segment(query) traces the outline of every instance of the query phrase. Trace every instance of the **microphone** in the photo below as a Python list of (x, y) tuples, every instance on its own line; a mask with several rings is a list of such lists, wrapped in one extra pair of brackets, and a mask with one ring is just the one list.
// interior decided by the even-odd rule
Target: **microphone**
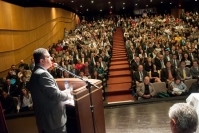
[(53, 63), (53, 66), (57, 68), (59, 65), (57, 63)]
[(69, 74), (75, 77), (80, 79), (88, 84), (89, 84), (97, 88), (100, 88), (94, 84), (93, 84), (79, 76), (78, 76), (75, 74), (60, 66), (56, 63), (53, 64), (54, 67), (59, 69), (59, 70), (68, 72)]

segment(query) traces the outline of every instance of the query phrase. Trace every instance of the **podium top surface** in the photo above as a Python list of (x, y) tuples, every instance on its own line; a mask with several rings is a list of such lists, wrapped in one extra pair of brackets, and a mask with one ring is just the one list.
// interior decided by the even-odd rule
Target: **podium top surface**
[[(61, 90), (65, 90), (64, 83), (67, 82), (72, 86), (73, 86), (73, 90), (74, 90), (73, 92), (75, 93), (82, 90), (83, 89), (85, 89), (87, 84), (83, 81), (77, 78), (61, 78), (59, 79), (55, 79), (55, 80), (57, 83), (60, 89)], [(100, 87), (101, 83), (101, 82), (100, 80), (92, 79), (85, 79), (85, 80), (90, 82)]]

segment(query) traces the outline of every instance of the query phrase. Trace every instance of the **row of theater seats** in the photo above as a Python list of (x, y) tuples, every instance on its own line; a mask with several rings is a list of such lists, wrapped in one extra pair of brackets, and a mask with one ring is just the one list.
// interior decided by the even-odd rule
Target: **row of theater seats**
[[(156, 82), (154, 83), (153, 84), (154, 88), (156, 92), (156, 93), (163, 92), (167, 93), (168, 88), (166, 87), (166, 83), (164, 82)], [(192, 79), (188, 80), (185, 80), (184, 83), (187, 87), (187, 91), (189, 91), (190, 86), (191, 88), (192, 83), (196, 82), (198, 80), (196, 79)]]

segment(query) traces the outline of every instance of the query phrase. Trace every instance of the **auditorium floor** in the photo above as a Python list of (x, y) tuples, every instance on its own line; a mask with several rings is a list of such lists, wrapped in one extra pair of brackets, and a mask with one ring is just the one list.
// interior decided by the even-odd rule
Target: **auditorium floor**
[(167, 133), (171, 132), (170, 129), (170, 120), (168, 117), (168, 113), (170, 106), (171, 106), (175, 103), (182, 102), (186, 102), (183, 100), (177, 100), (173, 101), (160, 102), (152, 103), (148, 103), (131, 105), (111, 108), (105, 108), (105, 113), (106, 133)]

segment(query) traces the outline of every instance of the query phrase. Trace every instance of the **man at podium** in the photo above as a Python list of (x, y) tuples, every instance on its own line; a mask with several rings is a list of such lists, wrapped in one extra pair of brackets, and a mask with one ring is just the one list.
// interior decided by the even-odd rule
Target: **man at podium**
[(64, 91), (60, 91), (56, 82), (49, 72), (46, 70), (51, 67), (52, 63), (52, 61), (51, 63), (52, 58), (47, 50), (43, 48), (39, 48), (35, 50), (33, 54), (35, 62), (35, 66), (32, 72), (32, 73), (28, 87), (31, 93), (33, 101), (37, 125), (40, 130), (45, 133), (66, 133), (66, 119), (67, 121), (65, 108), (64, 101), (70, 99), (70, 96), (65, 93)]

